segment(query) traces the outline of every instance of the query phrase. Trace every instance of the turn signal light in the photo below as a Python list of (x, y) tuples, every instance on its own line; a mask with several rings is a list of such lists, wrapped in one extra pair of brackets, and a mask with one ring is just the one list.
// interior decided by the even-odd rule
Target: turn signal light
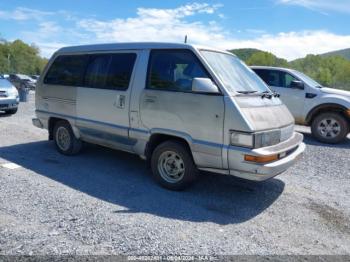
[(279, 159), (277, 154), (275, 155), (263, 156), (259, 156), (245, 155), (244, 158), (245, 161), (260, 163), (264, 163), (271, 162)]

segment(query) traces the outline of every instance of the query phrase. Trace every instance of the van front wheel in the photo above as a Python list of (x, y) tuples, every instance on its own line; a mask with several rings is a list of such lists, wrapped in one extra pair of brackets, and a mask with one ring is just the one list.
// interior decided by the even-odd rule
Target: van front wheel
[(349, 128), (347, 120), (340, 114), (331, 112), (333, 113), (322, 113), (315, 117), (312, 123), (311, 128), (312, 134), (315, 138), (321, 142), (335, 144), (343, 141), (346, 137), (349, 132)]
[(191, 155), (186, 146), (179, 142), (175, 141), (166, 141), (156, 147), (152, 154), (151, 163), (152, 172), (155, 179), (160, 185), (168, 189), (173, 190), (182, 190), (184, 189), (193, 183), (197, 176), (198, 171), (194, 163)]
[(53, 136), (56, 147), (57, 150), (61, 153), (65, 155), (72, 155), (76, 154), (81, 150), (82, 144), (81, 140), (77, 139), (74, 134), (70, 125), (67, 121), (60, 121), (55, 124), (53, 132)]

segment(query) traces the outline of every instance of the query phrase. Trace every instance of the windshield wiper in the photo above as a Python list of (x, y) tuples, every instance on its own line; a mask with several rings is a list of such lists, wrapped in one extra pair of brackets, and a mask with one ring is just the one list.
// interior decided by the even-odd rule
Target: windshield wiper
[(273, 95), (274, 94), (269, 91), (263, 91), (261, 95), (262, 100), (263, 99), (266, 98), (271, 99)]
[(280, 94), (275, 91), (273, 91), (273, 96), (279, 98), (280, 96)]
[(248, 94), (255, 93), (258, 91), (250, 90), (252, 91), (241, 90), (239, 91), (235, 91), (241, 94)]
[(265, 98), (271, 99), (273, 97), (280, 97), (280, 94), (275, 91), (274, 90), (271, 94), (271, 92), (266, 90), (267, 91), (263, 91), (261, 97), (262, 99)]

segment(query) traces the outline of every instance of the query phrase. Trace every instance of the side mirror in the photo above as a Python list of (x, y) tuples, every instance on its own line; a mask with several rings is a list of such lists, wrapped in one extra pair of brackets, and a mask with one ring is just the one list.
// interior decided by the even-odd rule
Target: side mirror
[(303, 90), (304, 88), (304, 83), (301, 81), (293, 80), (290, 85), (290, 87), (295, 89), (299, 89)]
[(207, 78), (194, 78), (192, 81), (192, 90), (193, 92), (204, 93), (210, 93), (215, 94), (219, 93), (219, 90), (217, 86), (213, 83), (211, 79)]

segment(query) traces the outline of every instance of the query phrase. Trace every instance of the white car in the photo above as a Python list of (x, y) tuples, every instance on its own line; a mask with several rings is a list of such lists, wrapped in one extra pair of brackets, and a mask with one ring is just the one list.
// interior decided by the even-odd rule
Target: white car
[(327, 143), (338, 143), (344, 140), (350, 131), (350, 92), (348, 91), (324, 87), (306, 75), (293, 69), (259, 66), (252, 66), (251, 68), (269, 85), (272, 90), (280, 94), (280, 98), (288, 108), (294, 117), (297, 124), (311, 126), (312, 135), (319, 141)]
[(15, 114), (17, 111), (19, 101), (19, 97), (17, 89), (7, 80), (3, 78), (0, 77), (0, 111), (5, 111), (5, 113), (10, 114)]
[(22, 89), (26, 89), (35, 90), (36, 82), (36, 80), (26, 75), (22, 74), (10, 74), (9, 77), (9, 79), (11, 82), (18, 90)]

